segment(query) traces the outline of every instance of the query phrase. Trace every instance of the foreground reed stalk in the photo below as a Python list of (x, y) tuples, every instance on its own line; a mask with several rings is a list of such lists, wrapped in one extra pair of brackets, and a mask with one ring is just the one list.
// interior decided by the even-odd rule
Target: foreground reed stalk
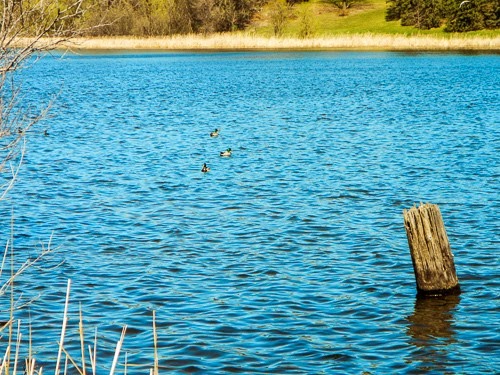
[(158, 369), (158, 363), (157, 340), (156, 321), (156, 314), (154, 310), (153, 311), (153, 329), (154, 349), (154, 366), (152, 370), (152, 374), (154, 375), (158, 375), (159, 374)]
[(66, 298), (64, 311), (62, 328), (61, 332), (61, 336), (59, 344), (59, 349), (56, 364), (55, 375), (59, 375), (59, 367), (63, 349), (66, 328), (68, 317), (67, 319), (67, 314), (69, 303), (69, 298), (71, 286), (71, 280), (68, 280)]

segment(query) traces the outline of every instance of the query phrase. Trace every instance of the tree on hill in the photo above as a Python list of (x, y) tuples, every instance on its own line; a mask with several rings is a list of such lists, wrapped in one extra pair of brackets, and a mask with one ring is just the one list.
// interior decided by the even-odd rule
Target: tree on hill
[(298, 13), (299, 21), (299, 38), (307, 38), (312, 36), (315, 32), (315, 28), (314, 15), (310, 6), (306, 6)]
[(386, 21), (401, 20), (401, 26), (413, 26), (420, 29), (427, 29), (439, 27), (441, 24), (441, 15), (440, 0), (388, 0), (389, 5), (387, 9), (386, 16)]
[(272, 0), (269, 7), (271, 26), (272, 24), (274, 35), (279, 36), (283, 35), (284, 30), (286, 25), (287, 24), (292, 13), (293, 4), (288, 3), (284, 0)]
[(455, 2), (448, 0), (443, 3), (446, 14), (448, 20), (444, 31), (455, 32), (462, 32), (486, 29), (495, 29), (500, 27), (500, 0), (480, 0), (462, 1), (457, 7)]
[(402, 26), (413, 26), (420, 29), (427, 29), (436, 28), (445, 24), (445, 31), (456, 32), (470, 31), (484, 29), (497, 29), (500, 25), (500, 0), (388, 0), (388, 5), (386, 13), (386, 21), (400, 20)]
[(329, 0), (329, 2), (339, 9), (339, 15), (342, 16), (346, 16), (349, 14), (349, 10), (355, 6), (363, 3), (367, 1), (363, 0)]
[(104, 2), (100, 0), (87, 0), (92, 1), (94, 6), (89, 13), (86, 21), (90, 27), (96, 22), (102, 24), (101, 17), (102, 11), (107, 13), (107, 26), (94, 30), (94, 35), (120, 35), (153, 36), (194, 33), (200, 33), (221, 32), (239, 30), (247, 26), (253, 16), (263, 4), (265, 0), (113, 0), (108, 0)]

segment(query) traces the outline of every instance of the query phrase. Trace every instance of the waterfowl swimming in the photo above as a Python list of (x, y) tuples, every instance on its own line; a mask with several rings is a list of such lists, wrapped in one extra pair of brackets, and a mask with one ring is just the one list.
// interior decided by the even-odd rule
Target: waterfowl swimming
[(48, 136), (49, 134), (47, 129), (45, 129), (43, 134), (45, 135), (43, 136)]
[(217, 137), (219, 134), (219, 129), (216, 128), (213, 132), (210, 133), (210, 137)]
[(232, 152), (231, 148), (229, 148), (225, 151), (220, 152), (220, 156), (223, 157), (227, 157), (231, 156)]
[(205, 173), (210, 171), (210, 168), (205, 164), (207, 163), (204, 163), (202, 168), (201, 171), (202, 172), (204, 172)]

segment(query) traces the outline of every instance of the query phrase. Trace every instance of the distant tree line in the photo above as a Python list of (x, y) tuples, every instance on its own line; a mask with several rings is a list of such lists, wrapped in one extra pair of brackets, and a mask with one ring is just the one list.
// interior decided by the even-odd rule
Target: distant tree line
[(406, 26), (413, 26), (420, 29), (426, 29), (437, 28), (445, 25), (445, 31), (454, 32), (462, 32), (486, 29), (495, 29), (500, 27), (500, 0), (387, 0), (388, 4), (386, 15), (386, 21), (401, 20), (401, 25)]
[(248, 25), (255, 13), (259, 11), (265, 0), (87, 0), (87, 11), (84, 19), (80, 20), (82, 27), (87, 28), (95, 24), (104, 25), (98, 28), (91, 28), (90, 35), (111, 36), (123, 35), (144, 36), (152, 36), (193, 33), (205, 33), (231, 31), (243, 29)]
[[(29, 0), (4, 0), (0, 5), (0, 13), (17, 19), (25, 26), (26, 32), (37, 33), (39, 15), (38, 4), (46, 4), (45, 11), (54, 21), (49, 30), (71, 29), (88, 36), (156, 36), (180, 34), (224, 32), (245, 29), (250, 23), (255, 14), (267, 3), (271, 24), (275, 35), (282, 35), (286, 24), (290, 18), (298, 16), (301, 24), (299, 34), (305, 38), (313, 33), (314, 16), (309, 10), (295, 15), (292, 9), (293, 5), (309, 0), (63, 0), (51, 1)], [(500, 0), (387, 0), (386, 21), (400, 20), (403, 26), (411, 26), (422, 29), (429, 29), (444, 26), (446, 31), (457, 32), (500, 28)], [(371, 0), (324, 0), (339, 9), (339, 15), (347, 16), (350, 9)], [(64, 10), (79, 3), (79, 12), (77, 17), (67, 17)], [(23, 10), (32, 9), (29, 13)]]

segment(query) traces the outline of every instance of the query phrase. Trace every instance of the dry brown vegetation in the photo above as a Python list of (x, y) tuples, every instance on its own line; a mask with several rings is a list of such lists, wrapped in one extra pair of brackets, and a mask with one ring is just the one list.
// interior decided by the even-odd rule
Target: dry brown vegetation
[(116, 37), (102, 38), (78, 38), (64, 46), (74, 51), (83, 50), (219, 50), (280, 50), (301, 49), (314, 50), (343, 49), (390, 50), (400, 51), (409, 50), (500, 50), (500, 36), (484, 37), (463, 35), (450, 37), (390, 35), (370, 34), (357, 34), (334, 36), (324, 36), (311, 38), (271, 37), (265, 37), (242, 33), (229, 33), (225, 34), (197, 35), (180, 35), (167, 37), (147, 38)]
[[(68, 309), (70, 300), (71, 280), (68, 279), (64, 309), (61, 325), (61, 333), (58, 343), (58, 349), (57, 358), (54, 363), (54, 373), (57, 375), (61, 373), (65, 374), (70, 373), (74, 368), (80, 374), (97, 374), (99, 367), (97, 363), (98, 355), (98, 340), (97, 329), (90, 343), (87, 341), (81, 310), (79, 315), (78, 330), (80, 345), (80, 352), (78, 358), (74, 357), (66, 350), (65, 343), (70, 320)], [(8, 322), (0, 324), (0, 339), (4, 339), (5, 345), (0, 353), (0, 375), (16, 374), (20, 368), (24, 368), (24, 374), (33, 375), (43, 373), (43, 367), (38, 364), (31, 346), (31, 338), (24, 337), (21, 331), (22, 321), (11, 318)], [(128, 366), (126, 354), (124, 363), (119, 363), (119, 359), (123, 353), (123, 347), (127, 326), (124, 324), (120, 337), (116, 343), (115, 350), (109, 374), (113, 375), (118, 372), (118, 366), (126, 375)], [(149, 371), (150, 375), (158, 375), (158, 365), (156, 319), (154, 310), (153, 312), (154, 357)], [(27, 349), (28, 355), (23, 362), (22, 355)], [(6, 337), (2, 337), (2, 332), (7, 332)], [(86, 368), (90, 363), (90, 369)]]

